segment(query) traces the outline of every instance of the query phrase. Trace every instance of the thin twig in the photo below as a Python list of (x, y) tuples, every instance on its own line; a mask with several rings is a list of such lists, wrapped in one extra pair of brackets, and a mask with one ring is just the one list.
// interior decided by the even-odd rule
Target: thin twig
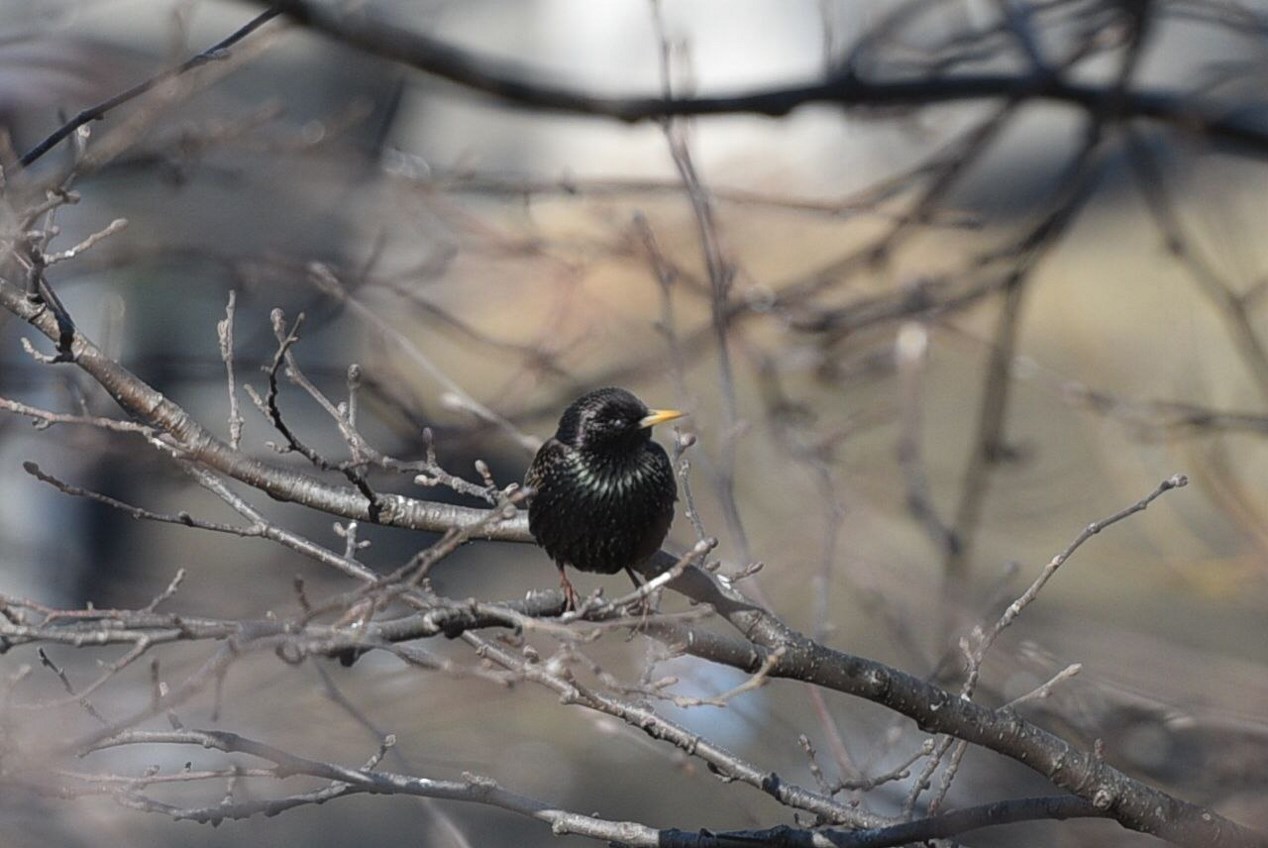
[(226, 307), (225, 318), (217, 323), (217, 334), (219, 351), (225, 367), (229, 408), (228, 420), (229, 430), (229, 446), (235, 450), (240, 449), (243, 429), (245, 421), (240, 412), (235, 379), (234, 356), (234, 322), (236, 311), (236, 290), (230, 290)]
[(28, 167), (81, 127), (100, 119), (119, 106), (149, 91), (167, 81), (210, 62), (223, 59), (230, 48), (259, 28), (283, 12), (278, 8), (270, 8), (257, 16), (226, 38), (173, 68), (140, 83), (79, 113), (21, 156), (19, 162), (22, 167)]

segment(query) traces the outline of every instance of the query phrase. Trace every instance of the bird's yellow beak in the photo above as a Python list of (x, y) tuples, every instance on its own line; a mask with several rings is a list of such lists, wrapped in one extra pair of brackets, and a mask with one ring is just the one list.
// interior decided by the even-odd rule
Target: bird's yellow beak
[(639, 421), (639, 428), (649, 428), (658, 424), (685, 416), (687, 413), (681, 411), (669, 409), (654, 409), (649, 411), (649, 414)]

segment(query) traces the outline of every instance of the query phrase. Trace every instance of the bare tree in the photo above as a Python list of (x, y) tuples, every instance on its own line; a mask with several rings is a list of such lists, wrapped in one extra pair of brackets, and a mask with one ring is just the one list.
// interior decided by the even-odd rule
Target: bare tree
[[(629, 846), (994, 844), (988, 827), (1023, 823), (1026, 841), (1122, 845), (1124, 829), (1182, 845), (1262, 845), (1268, 760), (1263, 509), (1257, 490), (1268, 373), (1258, 314), (1263, 272), (1237, 206), (1256, 195), (1268, 138), (1257, 109), (1268, 19), (1254, 4), (1169, 2), (911, 2), (877, 8), (821, 3), (816, 77), (713, 91), (698, 30), (657, 1), (640, 10), (658, 89), (620, 95), (468, 49), (401, 6), (276, 2), (207, 49), (185, 49), (190, 21), (172, 17), (182, 48), (28, 141), (12, 122), (5, 166), (1, 302), (8, 317), (0, 402), (17, 480), (5, 478), (7, 555), (55, 572), (60, 546), (78, 549), (92, 567), (1, 598), (0, 774), (7, 792), (65, 816), (70, 798), (118, 805), (132, 828), (157, 818), (217, 824), (296, 811), (322, 839), (323, 803), (361, 794), (423, 798), (427, 842), (462, 845), (579, 836)], [(651, 580), (631, 591), (594, 579), (578, 609), (568, 610), (523, 515), (522, 470), (563, 406), (586, 386), (627, 383), (692, 410), (671, 451), (683, 493), (676, 528)], [(639, 125), (672, 167), (664, 176), (533, 173), (434, 158), (437, 135), (406, 136), (409, 106), (434, 118), (452, 99), (514, 127), (518, 121)], [(705, 150), (718, 117), (744, 121), (745, 145), (809, 191), (728, 183)], [(1222, 597), (1186, 563), (1234, 559)], [(88, 50), (65, 20), (48, 18), (54, 49)], [(795, 141), (801, 120), (816, 121), (811, 146)], [(372, 812), (357, 828), (403, 828)], [(287, 78), (283, 105), (258, 95)], [(1210, 343), (1208, 367), (1183, 370)], [(117, 56), (121, 76), (146, 62)]]

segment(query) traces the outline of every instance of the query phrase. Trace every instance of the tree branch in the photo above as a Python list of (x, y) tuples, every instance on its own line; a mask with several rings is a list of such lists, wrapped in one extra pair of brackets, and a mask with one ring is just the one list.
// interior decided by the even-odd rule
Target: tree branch
[(804, 105), (820, 104), (850, 107), (899, 107), (1009, 98), (1050, 101), (1095, 113), (1112, 104), (1119, 116), (1147, 118), (1224, 142), (1236, 144), (1259, 156), (1268, 155), (1268, 130), (1222, 106), (1199, 102), (1180, 89), (1122, 90), (1117, 86), (1072, 82), (1048, 73), (966, 74), (886, 80), (866, 80), (850, 69), (824, 79), (714, 96), (603, 97), (539, 79), (540, 75), (518, 64), (481, 57), (436, 38), (395, 26), (361, 9), (312, 0), (256, 0), (278, 10), (297, 23), (373, 55), (407, 65), (476, 92), (539, 111), (595, 116), (630, 122), (694, 115), (750, 114), (779, 118)]
[[(372, 517), (371, 502), (355, 488), (328, 484), (311, 475), (267, 464), (238, 451), (203, 427), (188, 412), (108, 356), (76, 329), (69, 345), (69, 360), (99, 383), (128, 414), (171, 437), (183, 457), (246, 484), (278, 500), (287, 501), (357, 521), (373, 521), (381, 525), (439, 532), (486, 523), (478, 538), (523, 542), (531, 541), (523, 513), (490, 522), (487, 510), (415, 499), (396, 494), (380, 494)], [(56, 343), (63, 335), (54, 314), (42, 304), (30, 300), (18, 286), (0, 278), (0, 305)]]

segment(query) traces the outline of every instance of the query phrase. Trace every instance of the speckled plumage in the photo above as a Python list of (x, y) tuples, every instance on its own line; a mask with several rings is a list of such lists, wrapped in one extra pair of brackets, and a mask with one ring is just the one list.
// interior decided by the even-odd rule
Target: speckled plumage
[(577, 599), (564, 573), (565, 565), (589, 572), (612, 574), (624, 569), (636, 570), (659, 549), (672, 522), (677, 493), (672, 466), (664, 449), (650, 438), (652, 425), (682, 415), (673, 410), (651, 410), (629, 391), (604, 387), (581, 396), (565, 410), (555, 436), (541, 447), (527, 472), (525, 483), (534, 491), (528, 506), (530, 532), (561, 570), (561, 581), (571, 606)]

